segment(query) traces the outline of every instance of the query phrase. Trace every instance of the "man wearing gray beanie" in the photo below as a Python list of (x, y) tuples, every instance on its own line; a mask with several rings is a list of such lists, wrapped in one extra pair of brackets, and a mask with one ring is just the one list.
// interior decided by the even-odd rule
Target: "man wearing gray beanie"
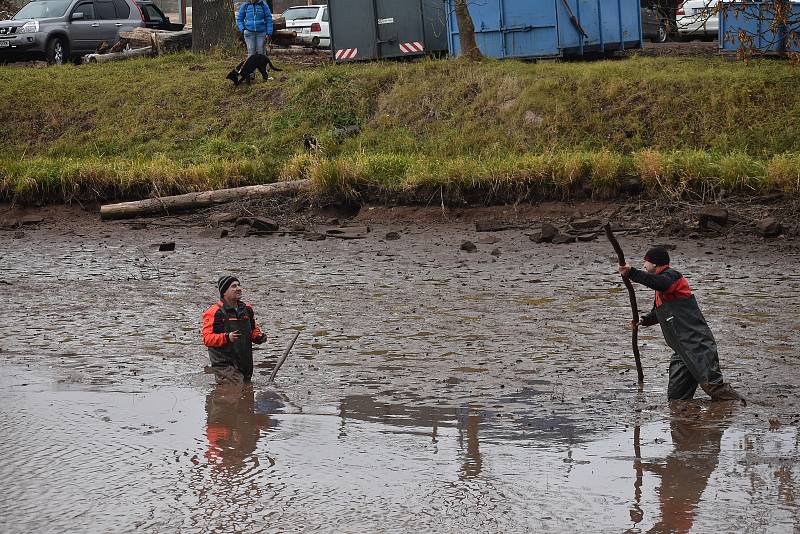
[(620, 275), (655, 290), (655, 301), (651, 312), (641, 318), (638, 324), (632, 324), (633, 328), (660, 324), (666, 342), (674, 352), (669, 367), (668, 400), (692, 400), (698, 385), (715, 401), (737, 400), (745, 404), (745, 399), (724, 380), (720, 368), (716, 343), (686, 279), (681, 273), (671, 268), (669, 253), (664, 247), (653, 247), (645, 254), (643, 271), (626, 265), (618, 267)]
[(251, 380), (253, 369), (252, 343), (261, 344), (266, 340), (266, 334), (262, 333), (256, 322), (252, 305), (242, 302), (242, 289), (238, 277), (226, 275), (219, 278), (217, 284), (220, 300), (205, 311), (202, 317), (202, 330), (203, 342), (208, 348), (211, 365), (219, 383), (226, 382), (243, 383)]

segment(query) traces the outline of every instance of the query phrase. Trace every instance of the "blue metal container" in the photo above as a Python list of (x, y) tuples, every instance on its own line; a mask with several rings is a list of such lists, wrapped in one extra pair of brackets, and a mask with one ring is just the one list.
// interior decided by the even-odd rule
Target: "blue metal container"
[(787, 52), (800, 52), (800, 45), (796, 36), (800, 36), (800, 3), (791, 3), (790, 10), (788, 17), (789, 25), (782, 24), (772, 27), (775, 17), (775, 10), (773, 2), (740, 2), (730, 3), (726, 2), (720, 5), (719, 24), (719, 45), (722, 53), (735, 53), (742, 47), (743, 43), (741, 37), (744, 37), (745, 47), (756, 53), (767, 54), (783, 54)]
[[(572, 56), (579, 56), (592, 52), (602, 53), (642, 47), (641, 15), (639, 0), (483, 0), (468, 2), (468, 8), (473, 20), (477, 45), (485, 56), (497, 58), (538, 58)], [(456, 56), (460, 54), (459, 32), (454, 9), (454, 0), (446, 0), (448, 9), (448, 43), (450, 54)]]

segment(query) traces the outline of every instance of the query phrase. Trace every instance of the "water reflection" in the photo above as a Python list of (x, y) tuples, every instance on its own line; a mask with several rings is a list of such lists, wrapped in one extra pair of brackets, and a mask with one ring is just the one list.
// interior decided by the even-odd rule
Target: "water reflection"
[[(652, 473), (660, 478), (660, 485), (657, 492), (661, 518), (647, 532), (658, 533), (687, 533), (692, 530), (698, 505), (707, 486), (709, 478), (719, 463), (722, 436), (731, 422), (732, 408), (728, 403), (712, 403), (705, 405), (689, 402), (673, 402), (670, 407), (670, 427), (673, 446), (664, 463), (643, 463), (640, 459), (640, 452), (636, 451), (637, 480), (641, 480), (642, 470)], [(638, 445), (635, 432), (635, 448)], [(634, 519), (633, 509), (630, 516)]]
[(267, 391), (261, 392), (256, 396), (252, 384), (237, 385), (233, 384), (221, 384), (213, 388), (206, 398), (206, 406), (207, 422), (206, 426), (207, 448), (205, 457), (212, 468), (212, 473), (225, 474), (233, 476), (243, 471), (259, 467), (260, 463), (258, 455), (254, 454), (259, 440), (263, 432), (278, 427), (278, 421), (269, 415), (282, 411), (285, 406), (285, 399), (277, 393)]
[[(482, 416), (472, 411), (468, 408), (464, 408), (459, 415), (458, 419), (459, 441), (459, 447), (464, 453), (462, 464), (458, 477), (462, 480), (474, 478), (480, 475), (482, 468), (482, 461), (478, 434), (479, 426), (482, 421)], [(466, 449), (464, 445), (465, 433), (466, 435)]]

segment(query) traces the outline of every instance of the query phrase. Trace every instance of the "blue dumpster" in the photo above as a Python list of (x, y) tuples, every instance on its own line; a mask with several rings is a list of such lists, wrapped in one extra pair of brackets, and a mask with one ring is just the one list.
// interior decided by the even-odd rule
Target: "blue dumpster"
[(725, 2), (720, 6), (719, 25), (719, 45), (722, 53), (734, 53), (743, 47), (753, 52), (763, 54), (783, 54), (787, 52), (800, 52), (800, 44), (797, 39), (800, 34), (800, 3), (791, 2), (788, 6), (787, 24), (775, 24), (775, 4), (772, 0), (768, 2)]
[[(602, 53), (642, 47), (641, 17), (639, 0), (483, 0), (467, 2), (468, 8), (474, 24), (477, 45), (485, 56), (497, 58), (536, 58), (576, 56), (597, 52)], [(448, 43), (450, 54), (456, 56), (460, 54), (459, 32), (454, 8), (454, 0), (447, 0)]]

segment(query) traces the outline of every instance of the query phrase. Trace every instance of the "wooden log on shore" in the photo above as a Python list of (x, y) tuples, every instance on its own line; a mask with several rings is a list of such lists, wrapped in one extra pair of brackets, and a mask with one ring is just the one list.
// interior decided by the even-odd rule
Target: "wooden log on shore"
[(141, 27), (129, 32), (120, 32), (120, 41), (125, 40), (129, 43), (132, 48), (138, 48), (150, 46), (154, 47), (161, 53), (191, 48), (192, 38), (192, 30), (171, 31), (163, 30), (158, 30)]
[(149, 46), (143, 48), (133, 49), (115, 53), (97, 54), (89, 54), (83, 57), (83, 63), (103, 63), (112, 61), (116, 61), (128, 59), (135, 57), (140, 57), (153, 55), (153, 47)]
[(311, 181), (307, 179), (294, 181), (280, 182), (270, 184), (249, 186), (163, 197), (101, 206), (100, 213), (101, 220), (113, 220), (133, 218), (151, 215), (159, 215), (204, 208), (219, 204), (240, 200), (248, 200), (276, 196), (294, 194), (310, 189)]

